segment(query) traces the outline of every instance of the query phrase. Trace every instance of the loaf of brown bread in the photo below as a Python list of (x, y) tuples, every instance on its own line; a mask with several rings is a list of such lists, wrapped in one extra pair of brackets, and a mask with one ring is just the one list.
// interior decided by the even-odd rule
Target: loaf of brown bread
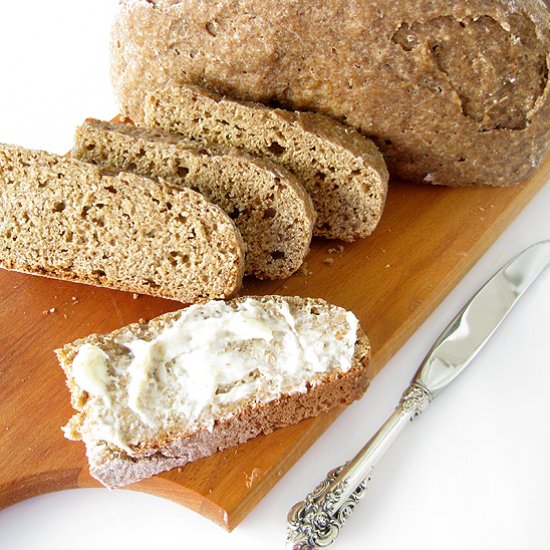
[(325, 113), (375, 137), (394, 176), (414, 181), (455, 186), (469, 184), (507, 185), (524, 180), (537, 168), (547, 151), (550, 138), (550, 107), (548, 73), (550, 54), (549, 10), (544, 0), (335, 0), (301, 1), (227, 0), (220, 2), (161, 0), (123, 0), (120, 15), (114, 27), (112, 72), (114, 85), (125, 113), (138, 122), (143, 120), (145, 95), (160, 88), (190, 82), (236, 98)]
[(367, 365), (370, 353), (369, 343), (355, 316), (350, 312), (317, 299), (293, 297), (267, 296), (242, 298), (229, 302), (213, 301), (159, 317), (146, 324), (130, 325), (107, 335), (93, 335), (56, 350), (66, 375), (73, 406), (77, 411), (64, 429), (68, 439), (84, 441), (92, 475), (108, 487), (119, 487), (176, 467), (244, 442), (262, 433), (268, 433), (361, 397), (368, 384)]
[(200, 194), (189, 189), (180, 189), (131, 174), (109, 175), (89, 164), (39, 151), (30, 151), (16, 146), (0, 145), (0, 267), (13, 270), (179, 300), (188, 303), (209, 298), (223, 298), (233, 296), (241, 286), (244, 264), (243, 243), (239, 232), (231, 219), (218, 207), (210, 203)]
[(234, 220), (242, 235), (246, 246), (246, 273), (261, 278), (275, 279), (288, 277), (300, 268), (309, 250), (315, 217), (311, 199), (295, 176), (266, 160), (258, 159), (234, 150), (199, 147), (180, 136), (156, 130), (141, 129), (131, 125), (110, 123), (89, 119), (77, 131), (73, 157), (107, 168), (127, 171), (153, 178), (163, 178), (175, 185), (194, 189), (222, 208)]
[(298, 176), (311, 196), (317, 213), (317, 220), (314, 233), (319, 236), (350, 241), (370, 235), (378, 225), (383, 211), (387, 193), (388, 173), (383, 157), (373, 142), (352, 129), (319, 114), (296, 112), (269, 108), (261, 104), (231, 100), (193, 85), (184, 85), (156, 91), (146, 97), (144, 120), (146, 126), (160, 128), (181, 134), (200, 143), (237, 147), (249, 153), (278, 163)]

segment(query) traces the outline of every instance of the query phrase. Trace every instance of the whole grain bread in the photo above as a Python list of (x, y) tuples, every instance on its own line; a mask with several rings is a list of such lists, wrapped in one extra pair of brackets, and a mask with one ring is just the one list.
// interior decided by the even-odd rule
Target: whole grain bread
[(177, 132), (197, 142), (241, 148), (251, 154), (270, 159), (296, 174), (301, 179), (312, 198), (317, 212), (317, 221), (314, 232), (318, 236), (349, 241), (370, 235), (377, 226), (382, 214), (387, 193), (388, 173), (383, 157), (373, 143), (352, 129), (322, 115), (273, 109), (260, 104), (240, 102), (225, 98), (196, 86), (183, 86), (159, 90), (147, 96), (144, 117), (145, 125)]
[(246, 274), (272, 279), (288, 277), (300, 268), (309, 250), (315, 217), (315, 213), (311, 199), (295, 176), (271, 162), (252, 157), (236, 150), (220, 149), (208, 149), (177, 135), (157, 130), (140, 129), (128, 124), (117, 124), (88, 119), (77, 131), (73, 157), (104, 167), (127, 171), (153, 178), (162, 178), (179, 187), (188, 187), (203, 194), (207, 199), (221, 207), (235, 222), (240, 231), (246, 246)]
[[(142, 435), (144, 440), (125, 449), (108, 441), (90, 438), (89, 425), (90, 408), (98, 405), (76, 382), (73, 370), (73, 361), (84, 345), (97, 346), (109, 356), (110, 367), (117, 377), (116, 388), (119, 393), (123, 385), (120, 381), (128, 370), (130, 351), (123, 346), (129, 338), (154, 339), (162, 330), (172, 327), (185, 310), (161, 316), (147, 324), (133, 324), (107, 335), (94, 335), (67, 345), (56, 351), (61, 365), (65, 372), (73, 406), (78, 412), (64, 429), (68, 439), (84, 440), (92, 475), (108, 487), (119, 487), (179, 466), (244, 442), (252, 438), (298, 422), (334, 407), (345, 405), (362, 396), (368, 384), (367, 366), (370, 355), (370, 343), (359, 325), (353, 335), (351, 364), (347, 370), (335, 360), (328, 371), (310, 375), (304, 382), (304, 389), (288, 393), (283, 392), (270, 399), (251, 398), (230, 404), (228, 409), (215, 415), (211, 424), (199, 423), (192, 429), (184, 427), (178, 431), (173, 427), (154, 437)], [(229, 307), (235, 309), (246, 300), (257, 301), (266, 312), (286, 304), (290, 313), (315, 319), (318, 315), (329, 338), (341, 339), (350, 326), (345, 323), (348, 313), (319, 299), (292, 297), (266, 296), (258, 298), (241, 298), (228, 303)], [(244, 353), (253, 349), (254, 340), (240, 346), (239, 352)], [(129, 427), (131, 433), (146, 434), (145, 427)], [(117, 402), (124, 401), (124, 397), (117, 394)]]
[(31, 151), (11, 145), (0, 145), (0, 267), (7, 269), (178, 300), (188, 304), (205, 298), (230, 297), (241, 287), (244, 263), (243, 243), (237, 228), (226, 214), (198, 193), (189, 189), (179, 189), (128, 173), (109, 175), (92, 165), (40, 151)]
[(281, 0), (275, 3), (258, 0), (227, 0), (223, 2), (123, 0), (120, 16), (114, 26), (112, 72), (114, 85), (124, 112), (138, 122), (143, 121), (145, 97), (157, 89), (186, 82), (195, 83), (236, 98), (328, 114), (375, 138), (387, 161), (392, 175), (402, 179), (453, 186), (470, 184), (507, 185), (524, 180), (532, 174), (546, 154), (550, 138), (550, 108), (548, 72), (550, 61), (549, 5), (541, 0), (404, 0), (323, 0), (312, 2)]

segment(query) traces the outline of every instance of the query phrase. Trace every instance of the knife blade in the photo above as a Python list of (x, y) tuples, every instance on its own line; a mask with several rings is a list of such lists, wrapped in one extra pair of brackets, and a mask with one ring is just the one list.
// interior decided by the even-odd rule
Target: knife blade
[(454, 380), (474, 359), (485, 344), (502, 323), (522, 296), (538, 277), (550, 264), (550, 241), (543, 241), (528, 248), (511, 260), (494, 275), (474, 296), (451, 322), (436, 341), (420, 368), (414, 380), (428, 389), (433, 397)]
[(406, 425), (426, 408), (475, 358), (527, 290), (550, 264), (550, 240), (536, 243), (519, 254), (493, 275), (462, 309), (438, 338), (420, 366), (393, 413), (376, 433), (351, 461), (329, 472), (325, 480), (303, 500), (294, 505), (288, 514), (287, 535), (287, 548), (294, 550), (324, 548), (335, 541), (341, 529), (366, 491), (366, 485), (373, 468)]

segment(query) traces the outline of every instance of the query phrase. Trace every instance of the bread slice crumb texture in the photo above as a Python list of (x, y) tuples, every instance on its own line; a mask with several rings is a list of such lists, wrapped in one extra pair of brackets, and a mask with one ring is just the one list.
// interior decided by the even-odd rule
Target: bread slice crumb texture
[(167, 87), (148, 94), (144, 108), (144, 125), (178, 133), (204, 144), (220, 144), (242, 149), (251, 154), (274, 161), (298, 176), (311, 196), (318, 215), (314, 235), (350, 241), (370, 235), (378, 225), (385, 203), (389, 175), (383, 157), (373, 142), (356, 131), (320, 114), (305, 112), (295, 112), (269, 108), (261, 104), (236, 101), (216, 94), (194, 85), (184, 85), (177, 87)]
[(0, 266), (8, 269), (179, 300), (188, 303), (209, 298), (223, 298), (235, 294), (241, 285), (244, 263), (243, 244), (237, 228), (221, 209), (207, 201), (203, 196), (189, 189), (179, 189), (141, 177), (125, 173), (107, 175), (98, 168), (85, 163), (39, 151), (30, 151), (16, 146), (0, 145)]
[(246, 273), (260, 278), (277, 279), (290, 276), (301, 266), (309, 250), (315, 218), (312, 200), (296, 177), (272, 162), (255, 158), (236, 150), (206, 148), (179, 135), (157, 130), (142, 129), (126, 124), (117, 124), (88, 119), (77, 131), (73, 157), (104, 167), (127, 171), (157, 179), (162, 178), (179, 187), (188, 187), (200, 192), (211, 201), (219, 206), (234, 220), (242, 235), (246, 246)]

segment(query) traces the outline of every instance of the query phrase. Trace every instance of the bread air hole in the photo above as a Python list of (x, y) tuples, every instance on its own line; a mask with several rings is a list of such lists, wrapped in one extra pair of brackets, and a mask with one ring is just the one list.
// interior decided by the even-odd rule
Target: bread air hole
[(276, 216), (276, 211), (275, 209), (270, 207), (265, 210), (263, 216), (264, 219), (271, 219)]
[(275, 251), (271, 253), (271, 257), (275, 260), (280, 260), (285, 258), (285, 253), (281, 251)]
[(268, 148), (269, 151), (273, 154), (277, 156), (280, 156), (287, 150), (282, 146), (278, 143), (279, 142), (273, 141)]
[(183, 166), (179, 166), (177, 170), (177, 173), (179, 177), (184, 178), (189, 174), (189, 170), (187, 167)]
[(170, 262), (173, 266), (180, 265), (180, 264), (185, 265), (189, 264), (190, 259), (188, 255), (182, 254), (181, 252), (177, 251), (171, 251), (168, 258)]
[(62, 212), (64, 211), (66, 207), (66, 203), (64, 201), (54, 202), (53, 212)]
[(205, 28), (205, 29), (210, 36), (215, 37), (217, 36), (217, 25), (214, 21), (210, 21), (206, 23)]
[(327, 175), (322, 172), (318, 171), (315, 175), (315, 179), (322, 181), (325, 181)]
[(144, 285), (149, 287), (152, 288), (157, 289), (161, 286), (151, 279), (145, 279), (143, 282)]

